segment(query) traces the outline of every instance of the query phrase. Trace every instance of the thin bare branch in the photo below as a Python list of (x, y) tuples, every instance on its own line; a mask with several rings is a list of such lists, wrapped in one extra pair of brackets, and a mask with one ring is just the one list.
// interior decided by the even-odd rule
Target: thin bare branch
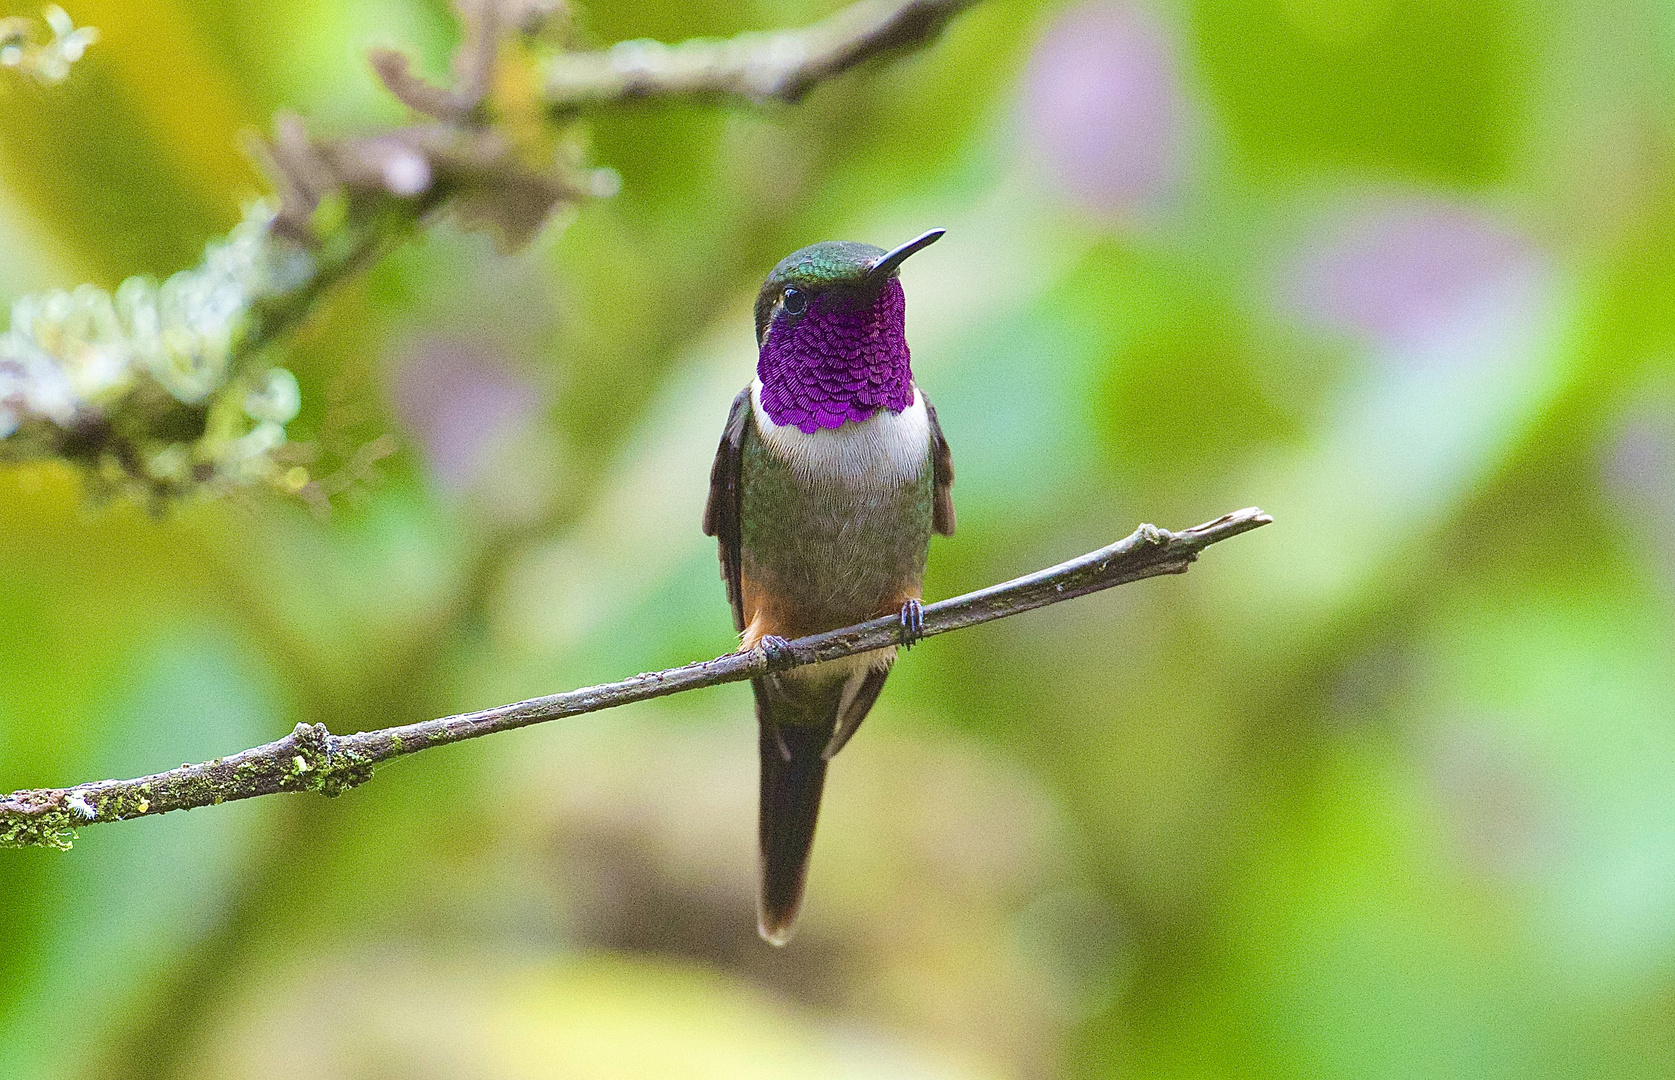
[(753, 104), (774, 100), (795, 103), (815, 85), (873, 57), (922, 47), (935, 39), (950, 20), (977, 0), (860, 0), (820, 22), (798, 30), (749, 33), (728, 39), (694, 39), (673, 46), (646, 40), (622, 42), (603, 52), (562, 54), (550, 64), (545, 89), (546, 103), (554, 110), (639, 99), (694, 98), (737, 98)]
[[(98, 781), (73, 787), (17, 791), (0, 801), (0, 846), (68, 846), (78, 827), (290, 791), (316, 791), (332, 797), (369, 779), (376, 764), (420, 750), (549, 721), (902, 644), (903, 627), (896, 618), (882, 618), (793, 641), (772, 651), (750, 650), (606, 684), (469, 713), (350, 735), (331, 735), (323, 725), (300, 724), (286, 737), (230, 756), (135, 779)], [(1185, 572), (1205, 547), (1270, 523), (1272, 519), (1256, 508), (1247, 508), (1179, 533), (1144, 524), (1124, 540), (1039, 572), (924, 607), (923, 636), (946, 633), (1145, 578)]]

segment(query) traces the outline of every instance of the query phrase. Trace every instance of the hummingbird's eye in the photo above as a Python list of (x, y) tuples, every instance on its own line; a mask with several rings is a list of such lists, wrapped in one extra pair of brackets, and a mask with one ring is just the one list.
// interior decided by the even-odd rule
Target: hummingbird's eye
[(807, 310), (808, 298), (804, 292), (793, 287), (785, 287), (782, 296), (782, 307), (789, 314), (793, 316), (801, 315)]

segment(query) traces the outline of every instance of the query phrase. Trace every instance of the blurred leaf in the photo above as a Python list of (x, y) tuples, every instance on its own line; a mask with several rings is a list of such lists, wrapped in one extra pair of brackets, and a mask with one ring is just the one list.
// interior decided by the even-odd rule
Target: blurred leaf
[(1202, 0), (1193, 7), (1193, 35), (1215, 105), (1239, 142), (1244, 164), (1275, 180), (1293, 169), (1354, 168), (1384, 176), (1481, 184), (1504, 176), (1518, 120), (1517, 94), (1528, 69), (1519, 26), (1524, 11), (1516, 4), (1418, 0)]
[(1256, 327), (1213, 274), (1200, 266), (1171, 264), (1154, 256), (1097, 249), (1071, 278), (1074, 313), (1086, 319), (1092, 311), (1117, 340), (1111, 348), (1102, 390), (1102, 433), (1110, 448), (1110, 467), (1123, 477), (1147, 488), (1196, 480), (1227, 468), (1243, 453), (1262, 445), (1284, 444), (1297, 436), (1297, 409), (1308, 402), (1279, 401), (1265, 382), (1267, 372), (1286, 366), (1266, 353), (1274, 347), (1259, 339)]

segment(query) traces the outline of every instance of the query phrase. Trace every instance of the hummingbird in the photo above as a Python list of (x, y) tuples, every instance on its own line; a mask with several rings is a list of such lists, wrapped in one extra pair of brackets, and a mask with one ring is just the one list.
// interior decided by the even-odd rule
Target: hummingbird
[[(910, 646), (924, 629), (920, 596), (931, 534), (953, 534), (952, 461), (934, 409), (913, 379), (905, 333), (905, 297), (898, 275), (901, 263), (945, 234), (936, 228), (890, 251), (857, 242), (822, 242), (797, 250), (772, 268), (754, 304), (758, 354), (756, 377), (733, 401), (712, 469), (703, 530), (718, 541), (722, 575), (743, 649), (781, 649), (791, 639), (893, 614), (901, 620), (903, 644)], [(760, 676), (752, 681), (759, 732), (759, 934), (774, 946), (789, 941), (800, 907), (828, 762), (841, 750), (873, 707), (895, 659), (895, 647)]]

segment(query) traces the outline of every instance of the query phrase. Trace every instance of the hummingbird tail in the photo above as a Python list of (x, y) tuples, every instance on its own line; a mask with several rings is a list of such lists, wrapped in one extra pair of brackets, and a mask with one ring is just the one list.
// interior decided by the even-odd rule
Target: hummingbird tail
[(829, 739), (829, 730), (775, 723), (760, 707), (760, 804), (759, 835), (761, 866), (759, 929), (763, 939), (780, 947), (790, 939), (801, 903), (827, 767), (823, 751)]
[(759, 725), (760, 775), (759, 837), (761, 866), (759, 929), (763, 938), (777, 947), (790, 939), (801, 903), (828, 762), (854, 732), (874, 704), (889, 669), (887, 658), (882, 666), (864, 666), (826, 678), (792, 680), (773, 675), (753, 680)]

